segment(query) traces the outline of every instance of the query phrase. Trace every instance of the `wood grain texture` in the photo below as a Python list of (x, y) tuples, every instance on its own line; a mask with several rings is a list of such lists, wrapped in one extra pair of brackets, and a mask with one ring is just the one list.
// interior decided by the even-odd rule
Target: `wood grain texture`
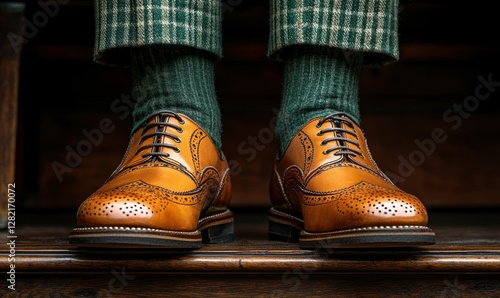
[[(391, 298), (452, 297), (497, 298), (500, 292), (500, 275), (442, 274), (425, 275), (417, 274), (346, 274), (333, 275), (329, 274), (268, 274), (264, 273), (254, 274), (211, 274), (132, 274), (125, 268), (109, 268), (108, 272), (101, 274), (77, 275), (25, 275), (19, 276), (18, 294), (22, 297), (93, 297), (196, 297), (204, 298), (209, 297), (267, 297), (374, 297)], [(118, 271), (122, 279), (116, 278)], [(4, 297), (21, 297), (13, 295)]]
[[(442, 212), (431, 214), (431, 226), (437, 234), (438, 244), (417, 249), (367, 249), (322, 251), (302, 250), (295, 244), (266, 241), (266, 217), (264, 212), (246, 213), (236, 213), (236, 242), (222, 245), (208, 245), (198, 250), (184, 251), (153, 249), (82, 249), (68, 244), (68, 234), (75, 217), (71, 214), (58, 214), (46, 215), (26, 213), (20, 218), (16, 251), (16, 297), (241, 297), (457, 297), (498, 297), (500, 293), (500, 241), (498, 212)], [(6, 258), (0, 258), (0, 268), (7, 268), (8, 264)], [(6, 248), (1, 246), (0, 253), (7, 254)], [(7, 294), (6, 289), (0, 288), (0, 294)]]
[(7, 227), (7, 210), (8, 188), (8, 183), (15, 183), (14, 179), (15, 173), (15, 153), (18, 104), (18, 94), (19, 66), (22, 42), (14, 45), (11, 41), (12, 35), (16, 35), (20, 39), (22, 32), (22, 24), (21, 19), (24, 9), (24, 5), (10, 3), (0, 3), (0, 218), (0, 228)]

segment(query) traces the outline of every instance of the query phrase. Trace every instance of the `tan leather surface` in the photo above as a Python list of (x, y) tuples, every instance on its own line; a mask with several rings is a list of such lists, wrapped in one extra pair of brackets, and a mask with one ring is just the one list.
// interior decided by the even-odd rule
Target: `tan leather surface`
[(207, 133), (185, 115), (177, 114), (179, 118), (170, 113), (161, 113), (153, 117), (132, 136), (126, 153), (121, 163), (105, 184), (80, 205), (77, 215), (78, 227), (118, 226), (152, 228), (179, 231), (192, 231), (197, 228), (198, 220), (202, 217), (226, 210), (230, 197), (231, 185), (227, 161), (219, 154)]
[[(302, 216), (304, 220), (304, 229), (309, 232), (327, 232), (355, 228), (376, 226), (413, 225), (425, 226), (427, 222), (427, 212), (420, 200), (396, 187), (380, 170), (372, 158), (361, 130), (347, 115), (336, 115), (320, 124), (321, 117), (311, 120), (297, 133), (281, 159), (277, 160), (270, 188), (271, 201), (275, 208), (297, 216)], [(324, 143), (328, 139), (332, 140)]]

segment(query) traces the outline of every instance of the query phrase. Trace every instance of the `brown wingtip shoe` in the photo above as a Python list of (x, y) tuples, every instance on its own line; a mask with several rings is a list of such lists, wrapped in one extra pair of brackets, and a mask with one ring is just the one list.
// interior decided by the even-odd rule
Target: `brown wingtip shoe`
[(70, 234), (70, 243), (88, 246), (121, 247), (134, 246), (158, 246), (170, 248), (198, 248), (204, 243), (219, 243), (233, 241), (233, 214), (227, 208), (230, 198), (231, 187), (228, 164), (224, 157), (215, 147), (207, 133), (187, 116), (167, 111), (163, 111), (151, 117), (132, 137), (125, 155), (121, 163), (105, 184), (82, 203), (77, 212), (77, 227)]
[(269, 239), (293, 242), (299, 241), (301, 248), (332, 247), (380, 247), (425, 245), (435, 243), (435, 234), (426, 226), (428, 220), (427, 211), (419, 199), (399, 189), (386, 177), (373, 160), (361, 129), (346, 114), (333, 114), (327, 117), (312, 119), (295, 136), (281, 159), (277, 160), (270, 187), (270, 196), (273, 206), (269, 212), (270, 225), (269, 230)]

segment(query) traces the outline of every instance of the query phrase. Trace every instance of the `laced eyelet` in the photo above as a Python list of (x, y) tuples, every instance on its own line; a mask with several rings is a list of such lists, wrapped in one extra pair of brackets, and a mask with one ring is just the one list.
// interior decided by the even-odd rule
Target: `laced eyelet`
[[(185, 131), (178, 125), (182, 125), (186, 123), (178, 114), (168, 111), (159, 112), (155, 121), (153, 122), (144, 124), (140, 142), (140, 146), (135, 155), (140, 155), (145, 150), (149, 150), (141, 156), (144, 158), (149, 157), (169, 157), (170, 155), (164, 151), (171, 150), (176, 153), (180, 153), (180, 149), (171, 142), (178, 143), (182, 143), (182, 139), (177, 135)], [(168, 116), (177, 119), (177, 123), (168, 120)]]
[[(323, 155), (327, 155), (333, 152), (333, 156), (339, 156), (355, 158), (356, 157), (364, 158), (361, 148), (362, 148), (358, 134), (362, 136), (362, 134), (355, 129), (357, 127), (350, 120), (350, 118), (346, 117), (341, 113), (334, 113), (319, 120), (316, 124), (316, 126), (319, 130), (315, 133), (319, 136), (328, 134), (329, 138), (322, 140), (319, 145), (327, 147), (327, 150), (322, 152)], [(324, 123), (328, 123), (327, 128), (319, 129)], [(344, 123), (348, 127), (342, 127)], [(330, 122), (332, 126), (330, 128)]]

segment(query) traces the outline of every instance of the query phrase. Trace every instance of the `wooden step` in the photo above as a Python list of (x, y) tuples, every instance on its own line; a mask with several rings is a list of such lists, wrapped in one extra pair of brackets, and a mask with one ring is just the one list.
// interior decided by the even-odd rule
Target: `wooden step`
[[(153, 249), (116, 249), (112, 250), (84, 249), (68, 244), (67, 236), (74, 223), (73, 215), (31, 215), (20, 218), (17, 229), (15, 265), (16, 275), (16, 293), (22, 297), (171, 297), (303, 297), (347, 296), (364, 297), (498, 297), (500, 293), (500, 253), (499, 212), (432, 212), (430, 226), (435, 230), (438, 241), (437, 245), (409, 249), (366, 249), (302, 250), (295, 244), (266, 241), (266, 216), (263, 210), (258, 212), (238, 212), (236, 218), (236, 241), (230, 244), (208, 245), (198, 250), (188, 251)], [(0, 268), (9, 268), (8, 258), (1, 258)], [(3, 245), (1, 251), (4, 256), (8, 254), (8, 246)], [(4, 285), (0, 292), (8, 293)], [(0, 237), (8, 238), (4, 231)]]

